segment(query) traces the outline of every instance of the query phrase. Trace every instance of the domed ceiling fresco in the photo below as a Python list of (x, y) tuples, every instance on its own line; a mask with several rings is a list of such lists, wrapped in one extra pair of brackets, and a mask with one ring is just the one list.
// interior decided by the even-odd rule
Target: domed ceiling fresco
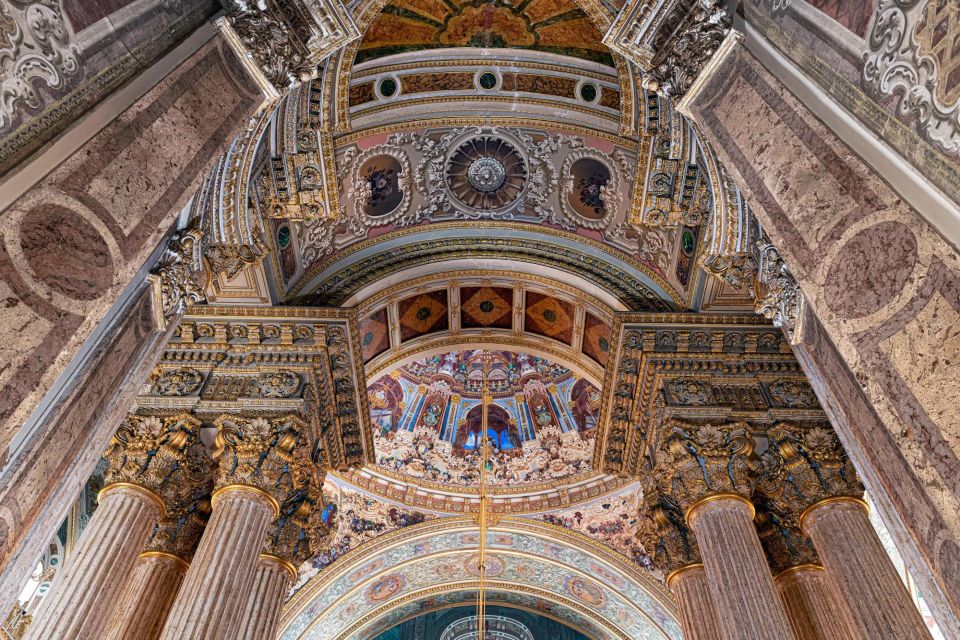
[(492, 447), (487, 476), (490, 485), (518, 487), (573, 479), (592, 472), (591, 463), (601, 395), (599, 389), (563, 366), (530, 354), (507, 351), (464, 350), (423, 357), (373, 381), (367, 388), (379, 471), (432, 485), (477, 486), (480, 478), (482, 431), (482, 396), (485, 376), (491, 397), (486, 436)]

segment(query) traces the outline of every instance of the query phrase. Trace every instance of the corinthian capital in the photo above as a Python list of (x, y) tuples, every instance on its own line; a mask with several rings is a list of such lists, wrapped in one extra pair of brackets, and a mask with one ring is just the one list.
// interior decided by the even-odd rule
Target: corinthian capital
[(191, 416), (184, 414), (167, 417), (128, 415), (114, 436), (105, 454), (109, 465), (105, 473), (105, 485), (126, 483), (142, 487), (156, 495), (168, 512), (184, 502), (185, 496), (201, 487), (210, 476), (210, 462), (199, 439), (200, 422)]
[(603, 40), (607, 45), (639, 66), (643, 73), (648, 88), (668, 97), (679, 98), (689, 90), (721, 46), (732, 27), (732, 20), (725, 3), (718, 0), (639, 0), (626, 3)]
[(827, 498), (842, 496), (861, 498), (864, 490), (855, 470), (833, 430), (822, 425), (803, 425), (791, 423), (779, 423), (769, 431), (770, 450), (764, 461), (764, 470), (758, 488), (782, 510), (800, 510)]
[(214, 446), (214, 458), (220, 461), (216, 482), (217, 489), (232, 485), (244, 485), (257, 488), (272, 496), (280, 506), (299, 493), (308, 489), (314, 469), (310, 454), (310, 443), (307, 436), (307, 425), (297, 416), (291, 415), (278, 418), (250, 418), (226, 415), (217, 420), (217, 434)]
[(297, 492), (281, 505), (280, 514), (268, 532), (263, 553), (277, 558), (295, 568), (314, 555), (316, 549), (324, 545), (329, 537), (330, 530), (322, 520), (323, 505), (321, 488), (323, 479), (322, 472), (314, 468), (307, 487)]
[(772, 571), (777, 574), (789, 568), (805, 564), (819, 564), (819, 559), (810, 539), (801, 532), (799, 525), (799, 516), (802, 511), (797, 504), (789, 504), (777, 503), (762, 496), (758, 496), (753, 500), (756, 507), (756, 523), (761, 543), (765, 551)]
[(753, 470), (749, 458), (753, 450), (753, 442), (746, 423), (740, 422), (717, 424), (695, 424), (672, 420), (664, 424), (659, 441), (659, 447), (655, 454), (655, 475), (659, 479), (658, 488), (681, 508), (685, 510), (706, 496), (724, 493), (734, 493), (749, 499), (753, 492)]
[(166, 319), (184, 311), (189, 306), (205, 301), (202, 249), (203, 231), (195, 224), (178, 232), (170, 239), (164, 254), (152, 275), (155, 304)]
[(693, 533), (686, 524), (683, 511), (679, 505), (668, 496), (654, 490), (644, 494), (644, 500), (639, 516), (638, 540), (643, 546), (655, 569), (664, 573), (666, 578), (671, 573), (689, 565), (701, 563), (701, 556)]

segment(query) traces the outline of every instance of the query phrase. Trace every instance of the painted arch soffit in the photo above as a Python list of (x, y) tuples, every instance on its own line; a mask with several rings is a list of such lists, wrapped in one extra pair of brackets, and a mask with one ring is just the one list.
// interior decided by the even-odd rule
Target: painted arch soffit
[[(479, 540), (474, 519), (440, 518), (388, 533), (349, 552), (320, 574), (308, 568), (301, 570), (301, 583), (288, 601), (281, 623), (281, 639), (328, 640), (350, 637), (364, 629), (368, 633), (379, 621), (400, 619), (423, 607), (436, 606), (435, 598), (476, 589), (476, 554)], [(641, 639), (679, 638), (681, 634), (670, 597), (660, 583), (612, 550), (575, 532), (531, 520), (507, 517), (500, 520), (487, 536), (492, 559), (486, 575), (492, 589), (527, 594), (535, 609), (538, 600), (573, 612), (604, 632), (598, 637)], [(576, 627), (585, 628), (584, 624), (569, 620)]]

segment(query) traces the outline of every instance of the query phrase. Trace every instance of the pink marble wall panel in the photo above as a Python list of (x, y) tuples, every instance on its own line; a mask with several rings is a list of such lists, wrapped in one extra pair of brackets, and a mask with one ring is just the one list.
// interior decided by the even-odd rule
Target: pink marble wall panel
[[(9, 444), (61, 372), (162, 238), (224, 147), (245, 124), (261, 100), (236, 60), (218, 36), (198, 51), (4, 213), (0, 221), (0, 341), (0, 463), (5, 473), (29, 474), (0, 490), (0, 569), (4, 566), (62, 476), (63, 451), (84, 451), (86, 431), (125, 372), (125, 351), (115, 353), (117, 369), (103, 370), (84, 392), (94, 394), (86, 406), (77, 406), (72, 428), (45, 423), (43, 429), (56, 428), (56, 445), (48, 449), (55, 457), (47, 460), (38, 449), (47, 434), (11, 461)], [(96, 444), (98, 456), (106, 441)]]
[[(919, 214), (902, 202), (890, 187), (804, 107), (741, 46), (718, 70), (692, 111), (798, 280), (835, 356), (832, 360), (825, 346), (806, 353), (808, 365), (824, 392), (829, 391), (852, 418), (837, 427), (872, 491), (888, 505), (887, 520), (914, 547), (912, 555), (924, 591), (938, 601), (941, 614), (960, 611), (960, 433), (960, 256)], [(863, 406), (854, 413), (855, 396), (863, 396)]]

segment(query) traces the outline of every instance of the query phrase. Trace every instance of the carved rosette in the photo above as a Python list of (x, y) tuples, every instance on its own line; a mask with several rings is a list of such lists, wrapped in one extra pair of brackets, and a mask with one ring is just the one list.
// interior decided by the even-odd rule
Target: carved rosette
[(217, 435), (215, 440), (213, 456), (220, 462), (215, 484), (217, 489), (233, 485), (244, 485), (262, 490), (282, 505), (299, 493), (307, 491), (315, 467), (311, 459), (307, 426), (299, 417), (292, 415), (276, 418), (251, 418), (229, 415), (225, 415), (217, 420)]
[(116, 432), (105, 454), (108, 464), (105, 474), (105, 485), (125, 483), (140, 486), (150, 491), (162, 500), (168, 512), (182, 504), (186, 496), (209, 476), (209, 463), (199, 438), (200, 422), (189, 414), (166, 417), (129, 415)]
[(757, 244), (760, 260), (757, 274), (755, 295), (756, 301), (755, 312), (773, 321), (774, 326), (782, 328), (790, 341), (795, 343), (799, 335), (805, 302), (805, 298), (799, 286), (775, 247), (767, 239), (761, 239)]
[(708, 496), (718, 494), (736, 494), (748, 499), (752, 496), (754, 484), (753, 469), (749, 459), (754, 447), (746, 422), (738, 422), (715, 424), (693, 424), (671, 419), (662, 427), (655, 456), (655, 472), (659, 490), (665, 494), (681, 509), (688, 510), (698, 501)]
[(827, 426), (820, 424), (811, 426), (784, 422), (776, 425), (769, 431), (769, 451), (764, 457), (763, 471), (757, 488), (782, 512), (800, 511), (821, 500), (841, 496), (862, 498), (864, 489), (851, 462), (834, 432)]

